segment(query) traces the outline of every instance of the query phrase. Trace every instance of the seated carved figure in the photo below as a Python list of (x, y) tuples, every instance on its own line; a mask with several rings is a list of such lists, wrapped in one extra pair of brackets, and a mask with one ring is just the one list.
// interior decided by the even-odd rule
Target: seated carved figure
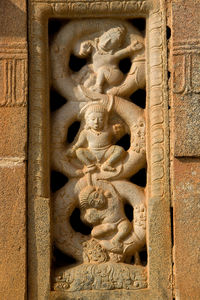
[(87, 108), (85, 112), (85, 128), (81, 132), (76, 143), (72, 148), (68, 150), (67, 155), (72, 157), (75, 153), (78, 158), (86, 167), (87, 172), (95, 170), (100, 163), (102, 170), (107, 171), (113, 172), (117, 169), (114, 166), (123, 156), (125, 152), (123, 148), (116, 145), (112, 145), (113, 139), (118, 137), (122, 129), (122, 125), (118, 124), (111, 126), (108, 125), (108, 112), (104, 106), (100, 104), (90, 104)]
[(101, 245), (110, 252), (117, 253), (123, 253), (123, 241), (129, 234), (133, 229), (132, 225), (126, 217), (119, 197), (114, 196), (98, 187), (91, 186), (87, 186), (79, 193), (79, 200), (81, 211), (81, 217), (82, 221), (87, 223), (93, 226), (91, 234), (92, 237), (100, 240)]
[(122, 26), (111, 29), (104, 33), (98, 38), (97, 37), (94, 41), (90, 40), (81, 43), (80, 48), (78, 55), (81, 57), (86, 57), (90, 54), (92, 54), (92, 63), (94, 72), (96, 76), (96, 80), (95, 85), (93, 75), (86, 80), (85, 85), (87, 87), (91, 87), (95, 91), (99, 92), (103, 92), (103, 87), (106, 82), (112, 86), (116, 86), (120, 84), (124, 78), (123, 74), (120, 70), (118, 66), (120, 60), (126, 57), (132, 53), (139, 50), (143, 48), (142, 44), (136, 40), (130, 45), (124, 49), (120, 49), (123, 40), (125, 35), (125, 28)]

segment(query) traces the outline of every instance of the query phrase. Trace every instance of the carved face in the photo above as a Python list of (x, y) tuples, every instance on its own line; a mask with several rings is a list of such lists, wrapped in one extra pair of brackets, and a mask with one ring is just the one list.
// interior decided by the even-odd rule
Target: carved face
[(102, 112), (92, 112), (87, 116), (86, 121), (88, 127), (93, 129), (96, 130), (102, 130), (104, 127), (106, 121), (106, 117), (104, 113)]
[(89, 197), (89, 201), (88, 201), (91, 207), (98, 209), (101, 209), (105, 207), (106, 203), (106, 199), (102, 191), (101, 190), (97, 190), (97, 191), (92, 192)]
[(117, 37), (114, 36), (116, 35), (111, 36), (110, 34), (106, 33), (104, 33), (99, 39), (99, 48), (104, 49), (102, 50), (108, 51), (114, 49), (115, 49), (118, 43), (118, 41)]

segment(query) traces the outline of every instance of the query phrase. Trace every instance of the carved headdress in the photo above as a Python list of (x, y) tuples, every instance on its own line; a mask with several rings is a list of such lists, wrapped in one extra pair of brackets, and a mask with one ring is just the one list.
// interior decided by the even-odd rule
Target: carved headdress
[(88, 115), (93, 112), (96, 112), (107, 113), (105, 114), (109, 113), (109, 112), (105, 106), (98, 102), (94, 103), (96, 102), (91, 102), (87, 104), (81, 109), (80, 114), (80, 115), (85, 116), (86, 119)]
[(125, 35), (125, 27), (123, 26), (117, 26), (119, 27), (114, 27), (105, 32), (101, 35), (101, 39), (102, 38), (105, 36), (110, 36), (111, 39), (113, 40), (113, 39), (120, 45)]

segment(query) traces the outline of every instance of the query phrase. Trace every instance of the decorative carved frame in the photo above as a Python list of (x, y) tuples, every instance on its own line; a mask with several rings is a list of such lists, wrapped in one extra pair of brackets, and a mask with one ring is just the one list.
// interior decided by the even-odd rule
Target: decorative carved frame
[[(136, 1), (130, 0), (122, 1), (74, 0), (70, 1), (64, 0), (29, 0), (29, 93), (29, 144), (28, 219), (29, 223), (28, 230), (28, 250), (29, 254), (28, 261), (28, 299), (77, 299), (81, 296), (85, 299), (139, 299), (172, 299), (172, 266), (169, 182), (169, 139), (168, 116), (167, 73), (166, 20), (164, 0), (156, 0)], [(128, 290), (67, 292), (51, 292), (51, 221), (50, 176), (49, 149), (50, 145), (49, 130), (50, 125), (49, 98), (48, 19), (53, 18), (71, 18), (108, 17), (128, 19), (142, 17), (146, 17), (146, 43), (147, 101), (146, 110), (147, 132), (147, 160), (148, 164), (147, 185), (147, 240), (148, 262), (148, 289), (129, 291)]]

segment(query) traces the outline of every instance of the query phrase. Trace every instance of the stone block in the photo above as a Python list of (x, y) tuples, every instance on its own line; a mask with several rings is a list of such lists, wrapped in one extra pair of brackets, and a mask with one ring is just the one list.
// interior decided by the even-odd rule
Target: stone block
[(19, 157), (23, 159), (26, 155), (27, 135), (27, 107), (2, 107), (0, 110), (0, 145), (1, 143), (0, 152), (0, 157), (13, 157), (14, 160)]
[[(171, 50), (172, 56), (172, 62), (171, 66), (172, 72), (172, 93), (173, 91), (172, 107), (173, 111), (172, 118), (174, 137), (174, 153), (176, 157), (192, 156), (196, 157), (200, 155), (200, 139), (199, 135), (200, 119), (200, 107), (199, 103), (200, 99), (200, 76), (199, 72), (200, 62), (200, 45), (199, 41), (200, 35), (199, 29), (200, 17), (200, 3), (196, 1), (172, 1), (172, 44), (173, 46)], [(182, 25), (187, 23), (187, 26)]]
[(26, 1), (22, 0), (1, 0), (0, 11), (0, 42), (2, 39), (5, 43), (6, 40), (11, 41), (22, 39), (26, 40), (27, 29), (26, 18), (27, 13), (26, 12)]
[(26, 291), (26, 213), (26, 207), (25, 203), (26, 195), (26, 169), (25, 164), (20, 163), (14, 167), (12, 161), (7, 163), (7, 167), (0, 167), (0, 205), (1, 209), (0, 214), (0, 299), (5, 300), (21, 300), (25, 299)]
[(200, 159), (190, 158), (192, 159), (175, 159), (174, 163), (173, 174), (174, 179), (173, 184), (174, 214), (174, 255), (175, 277), (175, 293), (176, 299), (185, 300), (195, 300), (199, 299), (200, 293), (200, 270), (199, 266), (200, 262), (200, 217), (199, 219), (200, 211)]

